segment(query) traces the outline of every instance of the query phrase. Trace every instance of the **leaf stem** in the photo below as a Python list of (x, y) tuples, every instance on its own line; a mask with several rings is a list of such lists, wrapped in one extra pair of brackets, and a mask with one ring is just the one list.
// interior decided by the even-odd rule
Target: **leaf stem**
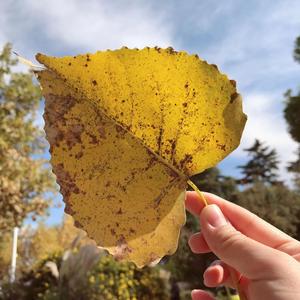
[(201, 192), (195, 184), (190, 180), (187, 181), (187, 182), (190, 187), (193, 188), (193, 189), (199, 196), (201, 200), (202, 200), (206, 207), (208, 204), (205, 198)]

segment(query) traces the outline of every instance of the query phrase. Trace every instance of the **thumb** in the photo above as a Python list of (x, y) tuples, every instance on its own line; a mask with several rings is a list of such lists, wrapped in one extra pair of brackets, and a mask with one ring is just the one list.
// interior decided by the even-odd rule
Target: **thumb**
[(260, 279), (268, 277), (271, 273), (273, 276), (279, 272), (284, 262), (287, 262), (287, 255), (275, 249), (269, 247), (249, 238), (238, 231), (227, 221), (220, 209), (217, 205), (212, 204), (203, 209), (200, 215), (201, 230), (207, 243), (210, 248), (222, 261), (231, 266), (249, 279)]

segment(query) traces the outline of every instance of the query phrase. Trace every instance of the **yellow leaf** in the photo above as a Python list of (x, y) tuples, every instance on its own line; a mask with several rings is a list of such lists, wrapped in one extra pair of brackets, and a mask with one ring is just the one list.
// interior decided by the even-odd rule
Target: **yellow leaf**
[(66, 209), (80, 226), (101, 246), (107, 249), (118, 258), (133, 260), (139, 267), (158, 260), (166, 254), (171, 254), (176, 250), (180, 228), (185, 223), (184, 198), (187, 179), (191, 176), (213, 166), (238, 146), (246, 118), (242, 111), (241, 99), (236, 91), (235, 83), (219, 72), (216, 67), (208, 64), (197, 57), (183, 52), (176, 52), (171, 49), (147, 48), (140, 50), (123, 48), (119, 50), (99, 52), (90, 54), (58, 58), (38, 54), (37, 59), (48, 69), (38, 72), (46, 101), (45, 116), (46, 132), (51, 148), (51, 162), (63, 195), (67, 204)]

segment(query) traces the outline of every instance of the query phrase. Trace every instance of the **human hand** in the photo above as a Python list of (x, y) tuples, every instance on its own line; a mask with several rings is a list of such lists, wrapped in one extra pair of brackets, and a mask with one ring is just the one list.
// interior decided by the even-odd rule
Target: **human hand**
[[(240, 288), (249, 300), (290, 300), (300, 299), (300, 242), (294, 239), (245, 209), (210, 193), (202, 193), (210, 205), (205, 207), (195, 192), (187, 192), (186, 207), (190, 212), (200, 217), (201, 232), (192, 235), (189, 241), (190, 248), (195, 253), (214, 252), (220, 259), (207, 268), (204, 274), (204, 282), (206, 286), (213, 287), (224, 285), (231, 287), (235, 287), (231, 274), (238, 274)], [(213, 300), (209, 293), (201, 290), (193, 290), (192, 295), (192, 300)]]

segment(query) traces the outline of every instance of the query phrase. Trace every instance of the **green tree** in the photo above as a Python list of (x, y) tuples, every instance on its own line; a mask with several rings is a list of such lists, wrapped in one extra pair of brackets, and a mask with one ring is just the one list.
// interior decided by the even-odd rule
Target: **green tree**
[(239, 166), (242, 168), (244, 176), (239, 182), (249, 184), (246, 188), (233, 194), (231, 200), (256, 214), (268, 222), (279, 228), (288, 234), (297, 238), (299, 238), (300, 221), (300, 201), (299, 196), (295, 192), (291, 190), (281, 182), (277, 180), (278, 161), (276, 151), (262, 144), (260, 141), (256, 140), (253, 146), (244, 150), (247, 151), (251, 158), (244, 166)]
[(300, 238), (300, 200), (298, 195), (287, 187), (283, 185), (266, 185), (261, 182), (256, 182), (250, 187), (242, 191), (235, 194), (232, 199), (232, 201), (246, 208), (288, 234), (298, 239)]
[(297, 192), (300, 193), (300, 147), (299, 145), (297, 154), (297, 158), (296, 160), (289, 163), (287, 167), (287, 170), (290, 172), (294, 173), (294, 181), (296, 189)]
[(288, 90), (285, 94), (285, 101), (284, 116), (286, 121), (288, 125), (288, 130), (291, 136), (296, 142), (300, 143), (300, 92), (296, 95), (293, 96), (291, 90)]
[(118, 262), (111, 256), (106, 254), (94, 245), (83, 245), (85, 246), (72, 248), (64, 252), (56, 252), (49, 255), (40, 260), (32, 269), (25, 272), (19, 278), (13, 285), (5, 284), (2, 287), (2, 292), (0, 298), (4, 300), (13, 300), (17, 299), (30, 300), (34, 299), (49, 300), (67, 300), (72, 299), (83, 300), (87, 299), (92, 300), (112, 300), (116, 299), (121, 300), (151, 300), (153, 299), (166, 300), (170, 299), (168, 288), (168, 274), (160, 271), (158, 267), (146, 267), (142, 269), (136, 267), (133, 263), (125, 262)]
[(221, 174), (219, 169), (215, 167), (206, 170), (202, 173), (193, 176), (191, 179), (201, 191), (205, 191), (213, 193), (225, 198), (229, 199), (233, 193), (235, 193), (237, 190), (236, 180), (233, 178), (229, 176), (225, 176)]
[(250, 156), (250, 160), (244, 165), (238, 166), (238, 168), (242, 169), (242, 174), (245, 176), (238, 180), (238, 183), (243, 184), (252, 184), (259, 181), (264, 183), (273, 184), (278, 183), (278, 177), (277, 173), (279, 160), (278, 162), (277, 154), (275, 149), (270, 149), (269, 146), (266, 146), (262, 143), (257, 138), (252, 146), (244, 150), (248, 152), (248, 156)]
[(12, 58), (11, 51), (11, 45), (7, 44), (0, 53), (0, 231), (3, 232), (9, 230), (15, 226), (20, 226), (25, 218), (31, 215), (33, 218), (38, 215), (44, 214), (49, 204), (49, 197), (45, 197), (45, 193), (54, 187), (54, 181), (45, 160), (41, 158), (45, 150), (45, 139), (42, 131), (35, 123), (36, 117), (39, 107), (41, 99), (41, 95), (39, 87), (33, 83), (31, 74), (27, 74), (18, 72), (13, 72), (12, 68), (17, 64), (16, 60)]
[[(296, 161), (290, 162), (287, 169), (295, 174), (295, 178), (294, 178), (296, 186), (300, 192), (300, 90), (296, 95), (292, 95), (292, 91), (288, 90), (285, 94), (285, 101), (284, 116), (286, 121), (288, 125), (288, 130), (292, 138), (299, 144), (298, 149), (297, 155), (298, 154)], [(295, 42), (294, 55), (294, 59), (300, 64), (300, 35)]]
[(298, 62), (300, 63), (300, 36), (298, 36), (295, 41), (294, 55), (294, 59)]

